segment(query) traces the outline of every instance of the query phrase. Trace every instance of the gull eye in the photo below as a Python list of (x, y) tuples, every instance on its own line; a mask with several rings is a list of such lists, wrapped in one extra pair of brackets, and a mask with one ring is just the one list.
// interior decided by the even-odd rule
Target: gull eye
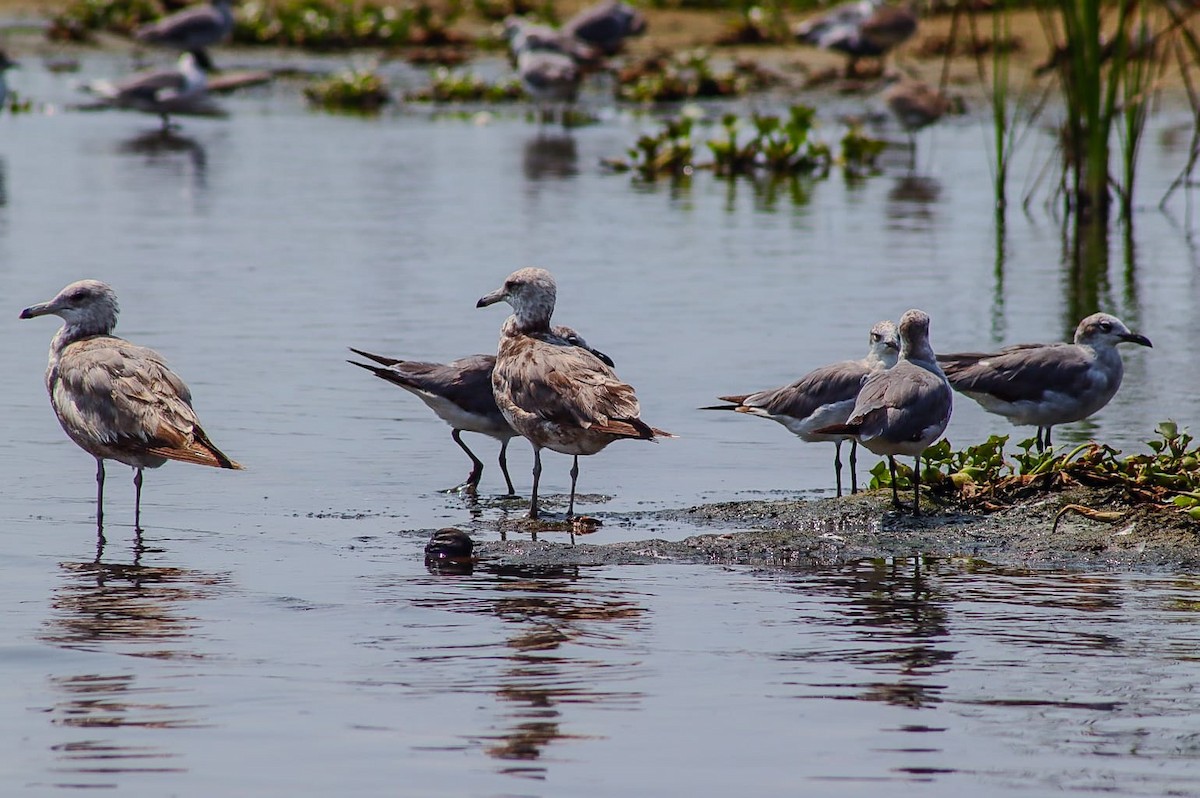
[(872, 342), (877, 342), (881, 340), (882, 336), (877, 333), (871, 333), (871, 338)]
[(1101, 330), (1106, 333), (1111, 332), (1114, 326), (1108, 321), (1103, 321), (1098, 324)]

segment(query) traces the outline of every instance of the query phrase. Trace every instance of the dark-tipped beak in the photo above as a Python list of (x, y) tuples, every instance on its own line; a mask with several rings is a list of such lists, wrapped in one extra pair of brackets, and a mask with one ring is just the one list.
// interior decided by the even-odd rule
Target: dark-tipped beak
[(54, 311), (50, 303), (42, 303), (40, 304), (28, 307), (22, 310), (19, 315), (19, 319), (29, 319), (44, 315)]
[(499, 289), (482, 297), (477, 302), (476, 308), (480, 308), (492, 305), (505, 299), (505, 293), (503, 289)]
[(609, 356), (598, 350), (589, 348), (589, 351), (608, 366), (613, 369), (616, 365)]
[(1128, 333), (1120, 336), (1123, 341), (1129, 342), (1152, 348), (1152, 344), (1150, 340), (1143, 335), (1132, 333)]

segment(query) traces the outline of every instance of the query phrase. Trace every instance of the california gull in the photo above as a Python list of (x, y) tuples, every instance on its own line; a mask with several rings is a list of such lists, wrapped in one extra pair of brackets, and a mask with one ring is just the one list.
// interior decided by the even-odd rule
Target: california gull
[(27, 307), (19, 314), (22, 319), (57, 314), (65, 322), (52, 340), (45, 380), (53, 408), (64, 431), (79, 446), (97, 459), (97, 528), (103, 533), (104, 459), (112, 459), (135, 468), (135, 530), (140, 532), (140, 500), (144, 468), (157, 468), (171, 460), (229, 469), (243, 468), (220, 451), (204, 432), (192, 407), (190, 390), (158, 353), (112, 335), (119, 311), (115, 292), (106, 283), (88, 279), (69, 284), (51, 301)]
[(986, 411), (1007, 417), (1014, 425), (1037, 425), (1037, 446), (1040, 451), (1051, 445), (1051, 428), (1055, 425), (1081, 420), (1097, 412), (1112, 399), (1122, 382), (1124, 364), (1116, 345), (1127, 341), (1151, 348), (1151, 340), (1130, 330), (1120, 319), (1105, 313), (1097, 313), (1084, 318), (1077, 326), (1072, 343), (1024, 344), (1005, 347), (994, 353), (960, 353), (937, 355), (952, 387), (980, 404)]
[(563, 33), (597, 48), (607, 55), (613, 55), (620, 51), (626, 39), (644, 34), (647, 22), (641, 12), (626, 3), (615, 0), (608, 0), (583, 9), (570, 18), (563, 26)]
[(848, 421), (863, 380), (876, 371), (895, 366), (900, 348), (900, 340), (895, 324), (890, 321), (880, 321), (870, 329), (868, 354), (862, 359), (843, 361), (814, 369), (793, 383), (779, 388), (743, 395), (718, 397), (727, 405), (707, 407), (702, 409), (730, 410), (774, 420), (806, 442), (829, 441), (835, 443), (836, 496), (842, 496), (842, 464), (839, 451), (843, 441), (849, 439), (852, 445), (850, 456), (851, 493), (857, 493), (856, 462), (857, 440), (850, 435), (817, 433), (817, 429)]
[(551, 273), (542, 269), (526, 267), (509, 275), (502, 287), (478, 300), (477, 307), (485, 307), (506, 300), (514, 310), (503, 324), (492, 381), (496, 401), (508, 423), (520, 434), (530, 440), (534, 450), (533, 484), (529, 518), (538, 518), (538, 487), (541, 470), (541, 448), (574, 456), (568, 517), (573, 517), (579, 455), (593, 455), (618, 439), (653, 439), (673, 436), (640, 420), (640, 407), (633, 388), (619, 380), (612, 368), (589, 351), (570, 344), (549, 326), (556, 299), (556, 285)]

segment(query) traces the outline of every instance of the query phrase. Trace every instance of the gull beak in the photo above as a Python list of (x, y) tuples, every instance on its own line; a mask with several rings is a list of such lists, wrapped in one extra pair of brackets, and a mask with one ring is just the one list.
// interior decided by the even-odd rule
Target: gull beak
[(476, 308), (482, 308), (506, 300), (506, 291), (502, 288), (481, 297), (477, 302)]
[(609, 367), (614, 369), (615, 364), (611, 358), (601, 351), (595, 349), (589, 348), (590, 352)]
[(53, 314), (57, 309), (53, 302), (45, 302), (25, 308), (19, 314), (19, 319), (29, 319), (45, 315)]
[(1150, 340), (1143, 335), (1132, 333), (1127, 333), (1120, 336), (1121, 340), (1127, 342), (1139, 344), (1139, 345), (1152, 348), (1152, 344)]

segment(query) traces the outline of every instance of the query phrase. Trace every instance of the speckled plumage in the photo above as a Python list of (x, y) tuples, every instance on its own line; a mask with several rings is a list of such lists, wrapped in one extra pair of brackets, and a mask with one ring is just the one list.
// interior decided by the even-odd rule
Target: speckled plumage
[(640, 418), (640, 407), (633, 388), (620, 380), (612, 369), (589, 351), (571, 345), (549, 328), (556, 297), (556, 286), (552, 275), (543, 269), (526, 268), (513, 273), (498, 290), (479, 299), (478, 308), (506, 300), (515, 312), (503, 323), (492, 386), (501, 412), (516, 431), (531, 441), (535, 453), (534, 480), (530, 517), (538, 517), (537, 490), (541, 467), (540, 454), (542, 447), (574, 456), (571, 498), (568, 514), (572, 516), (579, 456), (596, 454), (614, 441), (626, 438), (652, 440), (669, 434), (646, 425)]
[(53, 300), (22, 310), (21, 319), (56, 314), (66, 322), (53, 338), (45, 380), (55, 414), (68, 437), (97, 460), (97, 523), (103, 525), (103, 459), (114, 459), (136, 469), (137, 504), (135, 510), (135, 527), (140, 528), (140, 500), (142, 469), (159, 467), (170, 459), (221, 468), (240, 469), (240, 465), (224, 455), (208, 438), (191, 406), (191, 393), (185, 383), (169, 369), (160, 354), (112, 335), (119, 311), (115, 293), (107, 284), (94, 280), (83, 280), (68, 285)]
[[(460, 433), (466, 431), (487, 435), (500, 441), (501, 447), (498, 461), (510, 494), (516, 493), (507, 468), (506, 452), (509, 440), (517, 434), (497, 406), (492, 386), (492, 373), (497, 356), (477, 354), (446, 364), (395, 359), (351, 348), (353, 352), (378, 364), (373, 365), (347, 361), (415, 394), (440, 418), (452, 427), (452, 438), (471, 460), (473, 467), (466, 481), (452, 490), (475, 491), (482, 476), (483, 464), (462, 440)], [(604, 353), (590, 347), (586, 340), (570, 327), (557, 326), (553, 332), (571, 345), (586, 349), (611, 367), (612, 361)]]

